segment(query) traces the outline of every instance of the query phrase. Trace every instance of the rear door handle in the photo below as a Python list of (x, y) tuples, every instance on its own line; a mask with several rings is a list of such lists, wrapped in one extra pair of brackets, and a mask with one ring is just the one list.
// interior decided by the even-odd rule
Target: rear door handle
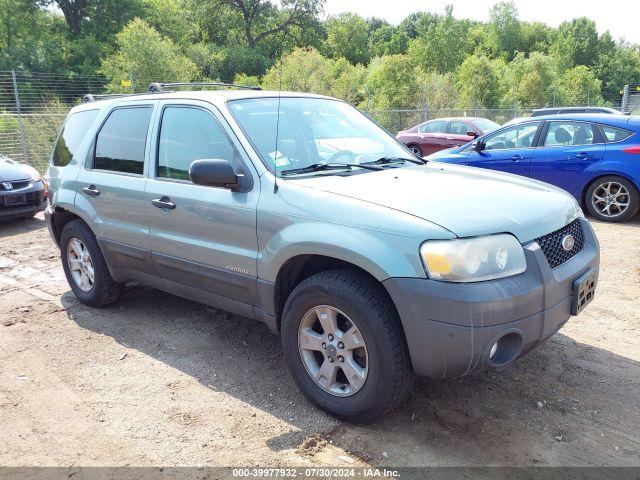
[(91, 186), (82, 188), (82, 192), (87, 195), (90, 196), (97, 196), (101, 193), (100, 192), (95, 186), (96, 185), (89, 185)]
[(152, 200), (151, 203), (156, 207), (163, 209), (175, 209), (176, 205), (172, 202), (171, 202), (170, 198), (166, 196), (162, 196), (161, 198)]
[(582, 159), (588, 159), (592, 157), (586, 152), (580, 152), (575, 155), (575, 158)]
[(524, 158), (520, 155), (514, 155), (510, 158), (515, 162), (518, 162)]

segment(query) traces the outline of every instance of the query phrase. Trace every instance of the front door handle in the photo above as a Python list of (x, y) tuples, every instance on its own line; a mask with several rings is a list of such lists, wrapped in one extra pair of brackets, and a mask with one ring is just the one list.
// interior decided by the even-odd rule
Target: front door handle
[(588, 152), (580, 152), (575, 155), (575, 158), (580, 159), (587, 159), (591, 158), (591, 157)]
[(520, 155), (516, 155), (518, 154), (511, 156), (512, 161), (516, 162), (516, 163), (523, 159), (524, 158)]
[(162, 196), (161, 198), (152, 200), (151, 203), (156, 207), (163, 209), (175, 209), (176, 205), (172, 202), (171, 202), (170, 198), (166, 196)]
[(82, 192), (87, 195), (90, 196), (97, 196), (101, 193), (100, 192), (95, 186), (96, 185), (89, 185), (91, 186), (82, 188)]

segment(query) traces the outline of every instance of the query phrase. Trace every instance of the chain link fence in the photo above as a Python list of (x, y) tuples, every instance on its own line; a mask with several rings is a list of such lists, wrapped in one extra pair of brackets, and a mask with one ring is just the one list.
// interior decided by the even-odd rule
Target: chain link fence
[[(87, 93), (98, 94), (114, 92), (146, 92), (149, 84), (159, 79), (126, 78), (122, 80), (121, 85), (113, 86), (105, 77), (98, 75), (70, 75), (51, 73), (27, 73), (12, 71), (0, 71), (0, 153), (33, 166), (42, 172), (46, 169), (53, 142), (69, 109), (82, 101), (82, 97)], [(528, 116), (533, 108), (559, 106), (553, 93), (544, 98), (536, 99), (528, 103), (536, 107), (522, 108), (514, 101), (512, 108), (501, 108), (489, 109), (479, 107), (475, 92), (466, 108), (459, 108), (460, 100), (455, 99), (457, 93), (451, 85), (443, 94), (432, 91), (424, 84), (421, 91), (407, 93), (406, 100), (398, 102), (406, 108), (376, 108), (371, 100), (377, 94), (362, 86), (353, 88), (365, 93), (364, 100), (357, 106), (393, 134), (431, 119), (453, 116), (471, 116), (488, 118), (500, 124), (515, 118)], [(607, 105), (640, 114), (640, 88), (633, 85), (624, 87), (621, 94), (604, 99)], [(585, 101), (590, 97), (586, 94)]]

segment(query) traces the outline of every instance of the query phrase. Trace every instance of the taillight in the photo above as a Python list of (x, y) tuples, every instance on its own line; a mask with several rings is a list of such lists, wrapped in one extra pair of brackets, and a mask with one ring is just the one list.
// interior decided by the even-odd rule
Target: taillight
[(622, 149), (623, 152), (633, 154), (640, 154), (640, 146), (632, 146), (630, 147), (629, 147)]

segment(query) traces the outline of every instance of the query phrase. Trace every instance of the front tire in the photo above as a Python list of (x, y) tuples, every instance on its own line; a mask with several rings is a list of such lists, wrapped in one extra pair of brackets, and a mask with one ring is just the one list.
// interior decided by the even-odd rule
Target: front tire
[(285, 304), (282, 322), (282, 341), (285, 357), (294, 379), (307, 398), (318, 407), (343, 420), (356, 423), (367, 423), (377, 420), (395, 407), (407, 397), (413, 381), (413, 372), (403, 332), (397, 315), (382, 286), (362, 273), (345, 270), (333, 270), (316, 274), (302, 281), (293, 291)]
[(590, 214), (595, 218), (601, 221), (608, 222), (622, 222), (628, 220), (637, 213), (639, 205), (639, 194), (637, 189), (633, 183), (622, 177), (614, 175), (610, 175), (597, 179), (591, 183), (587, 189), (585, 197), (586, 206)]
[(95, 307), (104, 306), (117, 300), (123, 289), (124, 285), (113, 280), (108, 270), (106, 263), (93, 232), (82, 220), (75, 220), (66, 224), (62, 232), (60, 242), (61, 258), (65, 275), (74, 294), (81, 303)]

